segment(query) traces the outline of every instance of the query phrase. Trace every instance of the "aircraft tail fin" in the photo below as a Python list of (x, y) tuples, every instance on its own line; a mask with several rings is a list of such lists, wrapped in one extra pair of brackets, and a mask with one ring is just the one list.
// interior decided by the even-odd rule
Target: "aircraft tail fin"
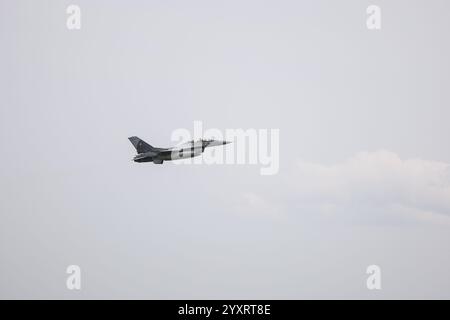
[(133, 136), (128, 138), (133, 145), (135, 147), (138, 154), (148, 152), (153, 150), (154, 148), (149, 144), (142, 140), (136, 136)]

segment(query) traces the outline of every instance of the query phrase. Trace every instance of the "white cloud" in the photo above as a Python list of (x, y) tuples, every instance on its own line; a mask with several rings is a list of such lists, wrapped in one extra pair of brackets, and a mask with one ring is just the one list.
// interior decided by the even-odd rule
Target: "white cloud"
[(450, 216), (450, 165), (447, 163), (417, 159), (402, 159), (395, 153), (383, 150), (374, 152), (361, 152), (343, 162), (331, 165), (327, 165), (301, 161), (297, 164), (293, 187), (296, 199), (305, 207), (313, 208), (324, 214), (345, 213), (373, 215), (390, 215), (394, 213), (400, 216), (413, 216), (417, 218), (426, 219), (437, 214)]
[(402, 159), (394, 152), (381, 150), (372, 152), (361, 152), (341, 162), (334, 164), (324, 164), (305, 161), (298, 161), (292, 169), (284, 171), (282, 178), (260, 184), (257, 189), (242, 194), (239, 202), (235, 208), (237, 212), (249, 216), (283, 219), (289, 216), (301, 217), (302, 222), (312, 219), (329, 219), (346, 223), (351, 222), (369, 224), (394, 224), (407, 221), (428, 222), (450, 225), (450, 164), (442, 162), (418, 159)]
[(282, 214), (281, 207), (274, 202), (260, 195), (253, 192), (247, 192), (242, 195), (241, 200), (236, 208), (238, 213), (247, 216), (261, 216), (269, 218), (279, 218)]

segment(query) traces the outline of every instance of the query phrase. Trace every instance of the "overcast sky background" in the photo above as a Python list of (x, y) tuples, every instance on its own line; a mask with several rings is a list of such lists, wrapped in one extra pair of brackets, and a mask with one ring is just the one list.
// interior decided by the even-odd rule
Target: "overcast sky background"
[[(312, 298), (450, 298), (450, 149), (447, 142), (450, 135), (450, 2), (443, 0), (258, 1), (254, 0), (202, 1), (20, 1), (0, 0), (0, 298), (142, 298), (155, 299), (240, 298), (289, 299)], [(204, 128), (280, 129), (280, 173), (262, 177), (259, 165), (206, 165), (140, 164), (130, 161), (135, 152), (127, 137), (135, 134), (155, 146), (170, 147), (172, 130), (179, 128), (193, 129), (193, 120), (203, 121)], [(382, 30), (372, 32), (366, 28), (366, 7), (372, 3), (382, 7)], [(366, 288), (366, 267), (373, 264), (382, 267), (382, 291), (371, 291)], [(82, 271), (82, 291), (66, 289), (66, 266), (78, 264)], [(69, 32), (66, 26), (68, 4), (78, 4), (82, 12), (82, 30)]]

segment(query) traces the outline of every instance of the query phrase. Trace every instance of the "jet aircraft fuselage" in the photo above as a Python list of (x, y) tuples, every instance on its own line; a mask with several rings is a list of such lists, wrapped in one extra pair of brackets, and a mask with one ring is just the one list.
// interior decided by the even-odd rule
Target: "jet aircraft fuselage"
[(150, 145), (136, 136), (128, 138), (135, 148), (138, 154), (132, 160), (136, 162), (152, 162), (156, 164), (161, 164), (165, 161), (173, 160), (190, 158), (198, 156), (202, 154), (206, 147), (218, 146), (227, 144), (231, 142), (211, 139), (209, 140), (202, 139), (194, 141), (193, 140), (171, 148), (157, 148)]

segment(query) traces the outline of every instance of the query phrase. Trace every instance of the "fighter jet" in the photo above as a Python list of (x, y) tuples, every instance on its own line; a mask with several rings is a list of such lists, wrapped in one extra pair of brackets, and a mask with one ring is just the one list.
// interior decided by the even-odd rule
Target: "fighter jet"
[(161, 164), (165, 161), (190, 158), (198, 156), (202, 154), (206, 147), (218, 146), (227, 144), (231, 142), (211, 139), (200, 139), (195, 141), (193, 140), (171, 148), (157, 148), (152, 146), (139, 138), (134, 136), (128, 138), (135, 148), (138, 154), (132, 160), (136, 162), (152, 162), (155, 164)]

